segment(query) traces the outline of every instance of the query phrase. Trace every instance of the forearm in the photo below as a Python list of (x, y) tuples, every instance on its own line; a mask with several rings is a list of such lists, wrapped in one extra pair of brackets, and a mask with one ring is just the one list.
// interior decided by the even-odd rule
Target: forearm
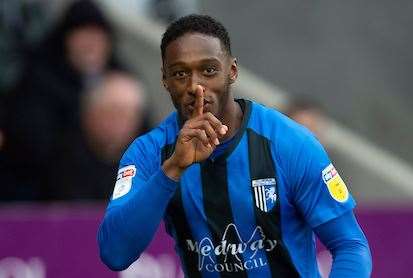
[(320, 239), (332, 254), (333, 260), (330, 278), (352, 277), (359, 278), (370, 277), (371, 274), (372, 264), (370, 251), (367, 240), (356, 220), (352, 211), (319, 226), (315, 230)]
[(337, 247), (331, 251), (333, 258), (333, 262), (331, 271), (330, 276), (331, 278), (348, 277), (370, 277), (372, 265), (371, 264), (371, 256), (369, 248), (366, 242), (354, 240), (355, 241), (351, 241), (343, 242), (342, 245)]
[(120, 205), (110, 208), (107, 212), (99, 229), (98, 238), (101, 259), (108, 267), (114, 270), (122, 270), (126, 268), (137, 259), (150, 242), (158, 226), (161, 221), (167, 206), (176, 189), (177, 183), (166, 176), (162, 170), (159, 170), (145, 183), (139, 185), (137, 190), (129, 193), (128, 200)]

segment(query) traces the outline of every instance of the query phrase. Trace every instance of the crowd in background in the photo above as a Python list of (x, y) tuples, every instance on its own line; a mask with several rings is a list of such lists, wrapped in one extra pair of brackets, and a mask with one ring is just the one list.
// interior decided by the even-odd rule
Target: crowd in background
[(112, 189), (117, 169), (117, 164), (124, 149), (135, 137), (147, 130), (148, 125), (143, 82), (131, 73), (115, 58), (114, 51), (116, 39), (111, 26), (98, 6), (93, 1), (74, 1), (63, 14), (61, 18), (39, 43), (28, 48), (23, 63), (21, 72), (15, 83), (2, 92), (0, 123), (0, 172), (2, 193), (0, 200), (51, 200), (108, 198)]
[[(20, 65), (20, 74), (15, 74), (14, 82), (1, 82), (0, 107), (0, 177), (2, 192), (0, 200), (5, 201), (72, 200), (108, 198), (112, 190), (117, 169), (117, 164), (123, 151), (133, 139), (149, 130), (148, 111), (145, 101), (145, 86), (138, 76), (132, 74), (115, 56), (116, 37), (111, 24), (96, 4), (91, 0), (72, 1), (51, 29), (36, 43), (27, 43), (28, 23), (14, 18), (14, 40), (8, 40), (12, 45), (8, 60)], [(292, 103), (286, 114), (309, 128), (322, 140), (322, 110), (310, 101), (297, 100)], [(173, 7), (178, 1), (153, 1), (155, 14), (165, 21), (170, 21), (181, 15)], [(2, 60), (3, 78), (9, 69)], [(7, 37), (3, 28), (1, 37)], [(19, 52), (19, 57), (12, 54)], [(164, 13), (155, 13), (160, 10)]]

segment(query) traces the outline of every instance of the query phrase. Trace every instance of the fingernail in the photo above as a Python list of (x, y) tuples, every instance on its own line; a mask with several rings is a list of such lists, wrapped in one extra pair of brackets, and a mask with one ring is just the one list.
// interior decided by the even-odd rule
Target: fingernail
[(226, 134), (226, 133), (228, 130), (228, 128), (224, 125), (220, 128), (220, 132), (222, 135)]
[(218, 139), (219, 138), (215, 138), (214, 143), (215, 145), (219, 145), (220, 143)]

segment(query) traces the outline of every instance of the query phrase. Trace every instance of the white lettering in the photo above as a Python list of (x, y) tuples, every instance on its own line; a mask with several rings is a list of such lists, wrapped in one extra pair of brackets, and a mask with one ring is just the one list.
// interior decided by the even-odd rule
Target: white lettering
[(211, 264), (206, 264), (206, 270), (209, 272), (213, 272), (214, 270), (213, 265)]
[(254, 251), (259, 250), (264, 248), (263, 241), (264, 240), (258, 240), (256, 241), (255, 241), (251, 243), (251, 247), (250, 247), (252, 251)]
[(235, 271), (241, 270), (242, 272), (244, 270), (244, 266), (241, 264), (234, 263), (236, 264), (234, 264), (235, 268)]
[(245, 268), (245, 269), (249, 270), (253, 268), (253, 266), (248, 266), (248, 263), (253, 264), (253, 261), (251, 260), (247, 260), (247, 262), (246, 260), (244, 264)]
[(263, 266), (267, 265), (267, 262), (263, 262), (261, 257), (260, 259), (259, 257), (260, 266)]
[(215, 254), (218, 255), (226, 255), (226, 247), (227, 241), (225, 240), (223, 241), (222, 241), (220, 245), (218, 245), (215, 249)]
[[(205, 237), (199, 242), (190, 240), (186, 240), (188, 250), (198, 254), (199, 260), (198, 269), (201, 271), (205, 265), (206, 270), (210, 272), (215, 271), (220, 272), (224, 271), (228, 272), (237, 271), (243, 271), (246, 269), (256, 268), (267, 264), (260, 259), (258, 262), (255, 258), (259, 250), (270, 252), (277, 246), (277, 240), (273, 239), (267, 239), (261, 227), (257, 226), (248, 241), (242, 240), (235, 224), (230, 223), (226, 228), (222, 237), (222, 240), (215, 246), (211, 239), (209, 237)], [(241, 262), (242, 254), (244, 254), (247, 250), (250, 251), (249, 260), (244, 261), (244, 264), (235, 262), (231, 264), (226, 265), (228, 256), (231, 256)], [(227, 234), (231, 231), (231, 235), (236, 235), (238, 243), (229, 243), (227, 239)], [(220, 256), (224, 256), (224, 264), (220, 264), (216, 262), (216, 257)], [(209, 263), (204, 265), (205, 259), (209, 259)]]
[(199, 252), (198, 245), (195, 243), (191, 241), (193, 240), (186, 240), (188, 248), (190, 251), (194, 251), (198, 253)]
[(0, 260), (0, 277), (27, 278), (25, 277), (38, 278), (46, 278), (46, 266), (42, 259), (36, 257), (30, 258), (27, 262), (22, 259), (15, 257), (7, 257)]
[(266, 248), (266, 251), (270, 252), (271, 251), (276, 247), (277, 243), (277, 241), (275, 240), (266, 240), (270, 246), (269, 248)]
[(211, 246), (207, 245), (203, 246), (201, 248), (201, 253), (203, 256), (207, 256), (211, 255), (208, 253), (212, 250)]
[(225, 263), (225, 268), (227, 272), (233, 272), (233, 265), (231, 264)]
[(243, 263), (229, 263), (219, 264), (221, 263), (213, 264), (207, 264), (205, 265), (205, 269), (209, 272), (235, 272), (254, 269), (255, 268), (262, 267), (267, 265), (267, 262), (262, 259), (264, 258), (257, 258), (259, 259), (247, 260)]
[(221, 264), (216, 264), (214, 268), (217, 272), (222, 272), (224, 270), (224, 266)]

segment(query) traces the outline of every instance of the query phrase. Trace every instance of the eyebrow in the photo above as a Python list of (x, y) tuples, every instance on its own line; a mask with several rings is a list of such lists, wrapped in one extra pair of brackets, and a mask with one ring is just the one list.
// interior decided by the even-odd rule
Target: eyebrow
[[(215, 58), (205, 58), (198, 61), (197, 63), (217, 63), (222, 64), (219, 59), (214, 57)], [(167, 68), (170, 69), (177, 66), (184, 66), (188, 64), (182, 61), (178, 61), (168, 66)]]

